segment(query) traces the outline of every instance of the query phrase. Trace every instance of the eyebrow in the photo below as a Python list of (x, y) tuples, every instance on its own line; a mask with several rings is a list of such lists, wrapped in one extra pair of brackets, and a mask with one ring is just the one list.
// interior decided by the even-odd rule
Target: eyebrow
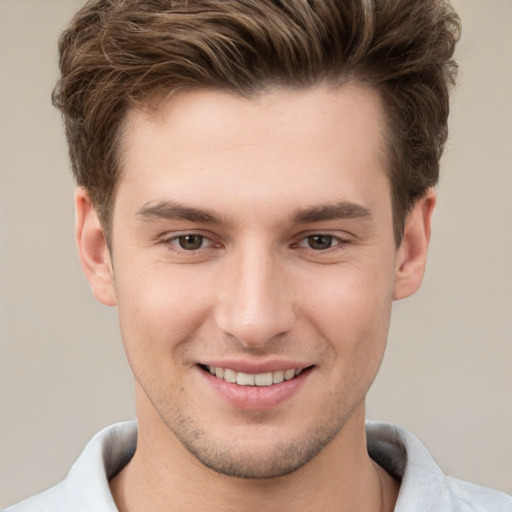
[(310, 223), (322, 221), (345, 219), (370, 218), (372, 217), (371, 211), (367, 208), (359, 204), (348, 202), (340, 202), (335, 204), (327, 205), (314, 206), (310, 208), (296, 210), (292, 218), (295, 223)]
[(167, 201), (162, 201), (155, 204), (147, 203), (137, 212), (136, 216), (145, 221), (156, 219), (177, 220), (186, 220), (197, 223), (214, 224), (223, 224), (222, 219), (213, 213), (205, 210), (182, 205), (178, 203)]
[[(157, 203), (147, 203), (140, 208), (136, 214), (142, 221), (150, 221), (155, 219), (176, 220), (185, 220), (196, 223), (211, 224), (230, 224), (226, 220), (210, 211), (202, 209), (187, 206), (171, 201), (162, 201)], [(340, 202), (333, 204), (312, 206), (308, 208), (298, 209), (292, 214), (291, 219), (293, 223), (300, 224), (332, 220), (345, 219), (372, 218), (371, 210), (359, 204), (348, 202)]]

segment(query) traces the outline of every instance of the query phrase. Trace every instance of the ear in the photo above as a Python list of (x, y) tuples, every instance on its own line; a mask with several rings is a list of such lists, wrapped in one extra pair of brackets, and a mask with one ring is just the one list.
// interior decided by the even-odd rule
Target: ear
[(112, 265), (110, 255), (104, 234), (96, 212), (85, 189), (80, 187), (75, 191), (75, 235), (82, 269), (90, 285), (92, 293), (99, 303), (109, 306), (116, 306), (116, 301)]
[(432, 215), (436, 202), (436, 195), (434, 189), (428, 189), (424, 196), (417, 201), (413, 209), (408, 215), (405, 222), (403, 239), (397, 252), (395, 273), (395, 277), (393, 299), (398, 300), (405, 298), (413, 294), (419, 289), (424, 275), (431, 232), (431, 221)]

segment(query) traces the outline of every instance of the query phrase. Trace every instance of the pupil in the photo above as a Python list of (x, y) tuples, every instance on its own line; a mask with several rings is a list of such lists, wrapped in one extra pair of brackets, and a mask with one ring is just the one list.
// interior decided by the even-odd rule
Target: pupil
[(179, 237), (179, 243), (180, 247), (184, 249), (189, 250), (199, 249), (201, 246), (203, 241), (203, 237), (199, 235), (185, 235)]
[(324, 250), (330, 248), (332, 244), (332, 236), (328, 235), (314, 235), (309, 237), (309, 244), (311, 248), (319, 250)]

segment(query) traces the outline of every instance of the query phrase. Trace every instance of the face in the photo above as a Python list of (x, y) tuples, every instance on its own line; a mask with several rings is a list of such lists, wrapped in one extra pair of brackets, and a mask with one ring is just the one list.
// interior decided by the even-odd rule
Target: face
[(363, 410), (364, 397), (380, 365), (385, 345), (400, 254), (394, 243), (390, 187), (385, 170), (383, 111), (378, 94), (370, 89), (350, 84), (333, 91), (321, 87), (304, 91), (274, 90), (250, 100), (214, 91), (178, 92), (156, 110), (132, 111), (127, 118), (122, 149), (124, 160), (113, 216), (112, 245), (113, 282), (100, 289), (91, 278), (97, 299), (118, 306), (123, 341), (136, 380), (139, 428), (163, 432), (167, 442), (185, 448), (205, 465), (221, 473), (245, 477), (273, 477), (292, 472), (329, 447)]

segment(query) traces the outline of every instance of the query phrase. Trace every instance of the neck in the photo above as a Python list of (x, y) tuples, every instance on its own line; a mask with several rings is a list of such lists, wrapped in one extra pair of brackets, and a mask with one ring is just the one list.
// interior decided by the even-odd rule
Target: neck
[(158, 422), (139, 420), (139, 432), (137, 450), (132, 460), (111, 483), (112, 494), (120, 512), (132, 512), (143, 510), (174, 512), (203, 512), (214, 510), (257, 512), (280, 512), (284, 510), (303, 510), (306, 502), (308, 512), (331, 510), (342, 512), (389, 512), (393, 510), (398, 491), (398, 484), (367, 455), (364, 425), (364, 405), (356, 411), (335, 438), (315, 457), (299, 470), (283, 477), (268, 479), (246, 479), (222, 475), (206, 467), (187, 451), (164, 425)]

